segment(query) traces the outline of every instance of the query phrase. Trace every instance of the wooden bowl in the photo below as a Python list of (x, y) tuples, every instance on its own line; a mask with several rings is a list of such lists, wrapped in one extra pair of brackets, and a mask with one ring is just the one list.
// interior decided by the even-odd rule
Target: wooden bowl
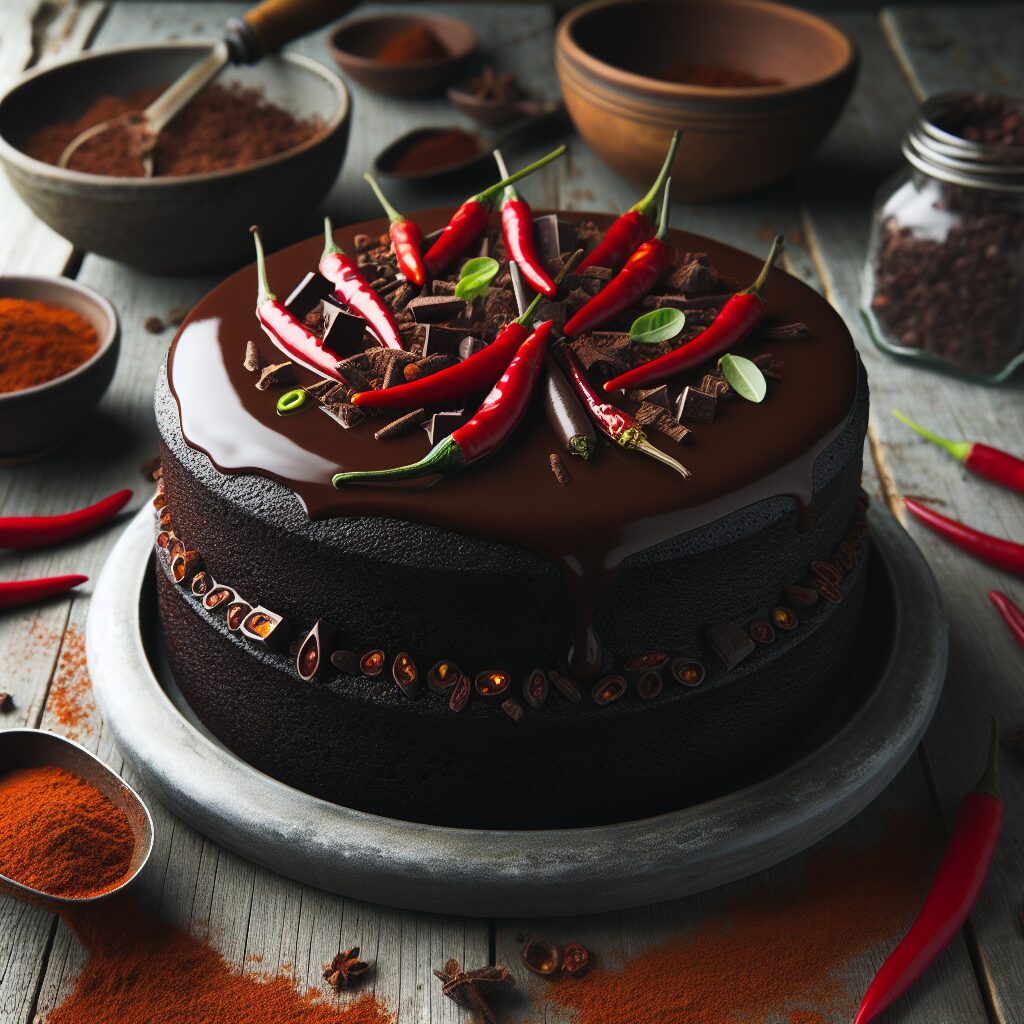
[(270, 56), (255, 65), (234, 67), (224, 71), (218, 81), (259, 88), (269, 101), (301, 118), (319, 117), (324, 129), (299, 146), (244, 167), (178, 177), (122, 178), (79, 172), (36, 160), (25, 152), (28, 138), (42, 125), (78, 117), (99, 94), (125, 95), (171, 81), (209, 53), (214, 41), (190, 41), (131, 46), (92, 52), (28, 73), (0, 99), (0, 158), (15, 189), (34, 213), (75, 246), (153, 273), (193, 273), (239, 265), (251, 259), (252, 241), (248, 227), (258, 220), (270, 245), (293, 237), (296, 223), (315, 210), (336, 179), (346, 151), (350, 121), (350, 106), (347, 88), (333, 69), (300, 54), (288, 52)]
[[(344, 73), (375, 93), (386, 96), (403, 97), (437, 93), (464, 74), (466, 68), (477, 47), (477, 38), (468, 24), (456, 18), (434, 14), (389, 14), (368, 16), (345, 21), (329, 35), (328, 44), (331, 55)], [(376, 58), (381, 48), (389, 38), (419, 26), (426, 26), (447, 52), (447, 56), (397, 63), (384, 63)]]
[[(854, 84), (858, 63), (857, 47), (843, 31), (809, 12), (758, 0), (595, 0), (572, 11), (558, 26), (555, 58), (566, 106), (579, 134), (606, 164), (640, 186), (649, 186), (662, 163), (671, 131), (681, 129), (682, 139), (672, 172), (672, 193), (678, 199), (702, 201), (744, 194), (782, 179), (807, 159), (836, 121)], [(678, 83), (654, 76), (681, 65), (722, 66), (784, 83), (774, 86), (721, 88)]]
[(48, 454), (81, 428), (110, 385), (119, 355), (119, 320), (111, 303), (93, 290), (70, 279), (59, 277), (0, 276), (0, 297), (43, 302), (73, 310), (87, 320), (96, 330), (99, 344), (97, 352), (69, 373), (35, 386), (17, 391), (0, 393), (0, 463), (8, 464), (30, 460)]

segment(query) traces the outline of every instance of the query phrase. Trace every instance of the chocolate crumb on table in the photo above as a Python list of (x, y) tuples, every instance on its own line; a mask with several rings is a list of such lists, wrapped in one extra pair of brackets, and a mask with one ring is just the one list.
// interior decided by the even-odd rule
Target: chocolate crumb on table
[(162, 333), (166, 326), (161, 318), (151, 315), (145, 319), (143, 325), (146, 331), (153, 334), (157, 334)]
[(13, 701), (10, 694), (6, 692), (0, 691), (0, 713), (5, 713), (13, 708)]

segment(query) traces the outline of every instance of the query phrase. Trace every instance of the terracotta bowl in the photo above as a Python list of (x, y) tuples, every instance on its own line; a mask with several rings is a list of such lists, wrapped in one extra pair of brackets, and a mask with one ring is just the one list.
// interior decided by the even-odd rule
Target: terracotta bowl
[[(605, 163), (638, 185), (649, 185), (660, 168), (671, 131), (681, 129), (682, 139), (672, 172), (673, 196), (687, 200), (712, 200), (750, 192), (783, 178), (808, 158), (835, 122), (854, 85), (858, 62), (857, 49), (845, 32), (805, 11), (756, 0), (595, 0), (572, 11), (557, 28), (555, 60), (566, 105), (580, 135)], [(763, 87), (723, 88), (678, 83), (654, 76), (684, 65), (722, 66), (783, 84)]]
[[(463, 75), (477, 47), (477, 38), (468, 24), (456, 18), (433, 14), (391, 14), (369, 16), (346, 21), (333, 31), (327, 40), (331, 55), (344, 73), (375, 93), (387, 96), (415, 96), (439, 92)], [(447, 52), (447, 56), (392, 64), (380, 62), (376, 56), (384, 42), (395, 35), (420, 26), (426, 26)]]
[(0, 393), (0, 463), (14, 463), (43, 456), (67, 440), (81, 425), (97, 405), (111, 383), (119, 353), (119, 320), (109, 301), (85, 286), (66, 278), (0, 276), (0, 298), (13, 298), (44, 302), (70, 309), (84, 317), (97, 331), (99, 346), (96, 353), (69, 373), (39, 385), (18, 391)]
[(99, 94), (125, 95), (171, 81), (208, 53), (214, 41), (182, 41), (90, 51), (69, 60), (32, 71), (13, 85), (0, 100), (0, 160), (17, 192), (36, 215), (82, 251), (93, 252), (153, 273), (194, 273), (240, 265), (251, 258), (252, 240), (247, 228), (258, 219), (270, 246), (291, 236), (295, 223), (315, 210), (337, 177), (346, 151), (351, 109), (346, 86), (332, 69), (299, 53), (275, 54), (255, 64), (225, 69), (218, 81), (260, 88), (270, 101), (301, 118), (319, 117), (324, 129), (299, 146), (241, 168), (178, 177), (118, 178), (65, 169), (34, 159), (25, 152), (28, 138), (46, 121), (57, 122), (79, 116)]

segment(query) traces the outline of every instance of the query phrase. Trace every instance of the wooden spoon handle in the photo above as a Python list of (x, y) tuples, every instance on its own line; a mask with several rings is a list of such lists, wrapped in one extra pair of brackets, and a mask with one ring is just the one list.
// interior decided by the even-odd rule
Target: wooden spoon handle
[(239, 19), (233, 19), (228, 23), (226, 36), (233, 60), (239, 63), (252, 63), (268, 53), (341, 17), (356, 5), (357, 0), (265, 0)]

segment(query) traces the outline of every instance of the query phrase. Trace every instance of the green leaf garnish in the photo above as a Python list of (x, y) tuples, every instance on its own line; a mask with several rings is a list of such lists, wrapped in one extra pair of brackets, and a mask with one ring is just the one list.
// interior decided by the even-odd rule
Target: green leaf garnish
[(500, 268), (499, 263), (490, 257), (479, 257), (466, 262), (460, 274), (460, 279), (455, 288), (455, 296), (468, 302), (488, 294), (490, 283), (496, 276)]
[(763, 374), (756, 364), (744, 357), (726, 354), (719, 361), (719, 366), (727, 381), (736, 393), (748, 401), (759, 403), (764, 399), (767, 391), (767, 383)]
[(678, 335), (685, 325), (685, 314), (680, 310), (673, 308), (659, 308), (640, 316), (631, 324), (630, 335), (632, 341), (647, 344), (655, 344), (670, 340)]

